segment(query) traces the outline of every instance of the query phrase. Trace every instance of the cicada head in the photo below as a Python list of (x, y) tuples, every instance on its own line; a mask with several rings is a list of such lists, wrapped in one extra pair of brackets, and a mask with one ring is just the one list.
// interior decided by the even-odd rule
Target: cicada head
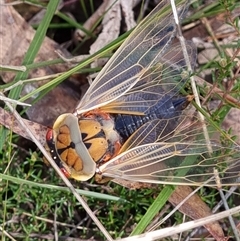
[(48, 146), (50, 150), (51, 155), (56, 163), (63, 172), (65, 176), (78, 180), (83, 181), (89, 180), (95, 174), (96, 164), (93, 160), (88, 151), (88, 150), (83, 142), (81, 132), (79, 128), (78, 118), (72, 114), (68, 113), (60, 116), (58, 118), (55, 122), (53, 128), (47, 132), (46, 138)]

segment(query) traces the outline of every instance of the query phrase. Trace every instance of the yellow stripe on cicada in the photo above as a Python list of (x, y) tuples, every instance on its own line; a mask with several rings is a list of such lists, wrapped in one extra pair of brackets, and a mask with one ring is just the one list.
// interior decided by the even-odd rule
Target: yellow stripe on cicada
[(88, 150), (90, 155), (95, 162), (101, 159), (106, 153), (108, 149), (108, 143), (105, 137), (105, 134), (100, 123), (96, 120), (92, 119), (80, 119), (79, 121), (79, 125), (84, 143), (86, 146)]

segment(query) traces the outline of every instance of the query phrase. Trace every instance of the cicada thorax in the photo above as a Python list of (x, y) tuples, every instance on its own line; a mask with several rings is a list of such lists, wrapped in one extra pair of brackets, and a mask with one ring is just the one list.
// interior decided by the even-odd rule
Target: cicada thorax
[(76, 116), (70, 113), (61, 115), (54, 124), (53, 129), (48, 131), (47, 136), (47, 143), (53, 158), (57, 164), (64, 172), (66, 176), (82, 181), (90, 179), (95, 173), (96, 163), (100, 164), (109, 160), (115, 156), (119, 151), (121, 147), (121, 139), (114, 127), (114, 121), (109, 114), (96, 110), (95, 110)]
[(115, 123), (113, 118), (110, 114), (103, 112), (99, 110), (93, 110), (82, 115), (78, 116), (79, 122), (79, 128), (81, 132), (82, 138), (85, 145), (94, 161), (98, 163), (105, 162), (117, 155), (121, 147), (122, 140), (115, 128)]

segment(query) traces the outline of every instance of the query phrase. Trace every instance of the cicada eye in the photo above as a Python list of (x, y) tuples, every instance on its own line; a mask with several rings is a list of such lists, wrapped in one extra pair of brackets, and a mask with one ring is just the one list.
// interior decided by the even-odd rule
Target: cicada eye
[(63, 168), (60, 168), (62, 172), (65, 176), (66, 178), (70, 178), (71, 177), (69, 171), (68, 173), (66, 169), (62, 167)]
[(46, 140), (47, 142), (51, 142), (53, 139), (53, 130), (52, 129), (48, 129), (46, 136)]

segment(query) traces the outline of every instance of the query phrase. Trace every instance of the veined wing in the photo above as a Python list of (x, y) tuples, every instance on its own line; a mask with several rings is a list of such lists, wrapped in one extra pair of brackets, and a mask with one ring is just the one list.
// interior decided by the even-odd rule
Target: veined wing
[[(147, 139), (151, 137), (152, 133), (146, 134), (145, 141), (143, 138), (142, 145), (137, 145), (142, 142), (136, 139), (130, 144), (131, 148), (123, 152), (104, 165), (100, 166), (98, 171), (104, 176), (132, 181), (153, 183), (200, 186), (204, 184), (206, 186), (218, 186), (214, 175), (217, 172), (223, 185), (233, 185), (239, 182), (240, 161), (240, 155), (239, 150), (235, 147), (227, 148), (223, 148), (219, 142), (215, 140), (210, 143), (206, 143), (204, 138), (199, 134), (202, 126), (195, 122), (182, 129), (181, 123), (177, 132), (173, 134), (173, 131), (167, 135), (160, 134), (157, 142), (149, 143)], [(213, 152), (209, 154), (209, 146), (211, 146)], [(154, 125), (161, 125), (155, 121)], [(162, 122), (162, 120), (157, 121)], [(182, 124), (186, 121), (184, 120)]]
[[(179, 134), (175, 131), (180, 128), (181, 125), (186, 122), (186, 116), (182, 115), (182, 111), (177, 111), (176, 115), (174, 115), (170, 118), (155, 119), (146, 123), (136, 130), (128, 139), (124, 144), (121, 149), (120, 153), (121, 153), (139, 146), (143, 146), (151, 143), (160, 142), (168, 142), (175, 141), (173, 142), (180, 141), (177, 139), (183, 138), (183, 134), (179, 135), (182, 137), (178, 138)], [(184, 133), (189, 137), (191, 137), (190, 133)], [(175, 132), (175, 138), (173, 141), (173, 136)], [(193, 126), (193, 124), (190, 125)]]
[[(175, 44), (171, 46), (171, 50), (167, 50), (160, 59), (158, 63), (148, 69), (134, 86), (126, 93), (122, 96), (108, 104), (100, 108), (108, 113), (137, 114), (146, 114), (147, 111), (162, 100), (162, 105), (166, 101), (171, 98), (179, 92), (189, 78), (189, 75), (187, 71), (187, 67), (182, 53), (182, 49), (180, 44)], [(195, 47), (192, 42), (187, 41), (186, 45), (189, 57), (193, 67), (194, 67), (196, 58), (196, 51)]]
[[(96, 78), (86, 93), (77, 107), (76, 112), (80, 114), (93, 109), (101, 107), (113, 101), (122, 96), (136, 85), (149, 70), (153, 66), (161, 65), (164, 61), (162, 58), (168, 47), (170, 42), (175, 35), (176, 31), (176, 27), (173, 16), (170, 4), (168, 0), (164, 0), (148, 15), (130, 35), (120, 48), (116, 52)], [(177, 2), (178, 15), (182, 18), (186, 11), (187, 6), (186, 1), (181, 0)]]

